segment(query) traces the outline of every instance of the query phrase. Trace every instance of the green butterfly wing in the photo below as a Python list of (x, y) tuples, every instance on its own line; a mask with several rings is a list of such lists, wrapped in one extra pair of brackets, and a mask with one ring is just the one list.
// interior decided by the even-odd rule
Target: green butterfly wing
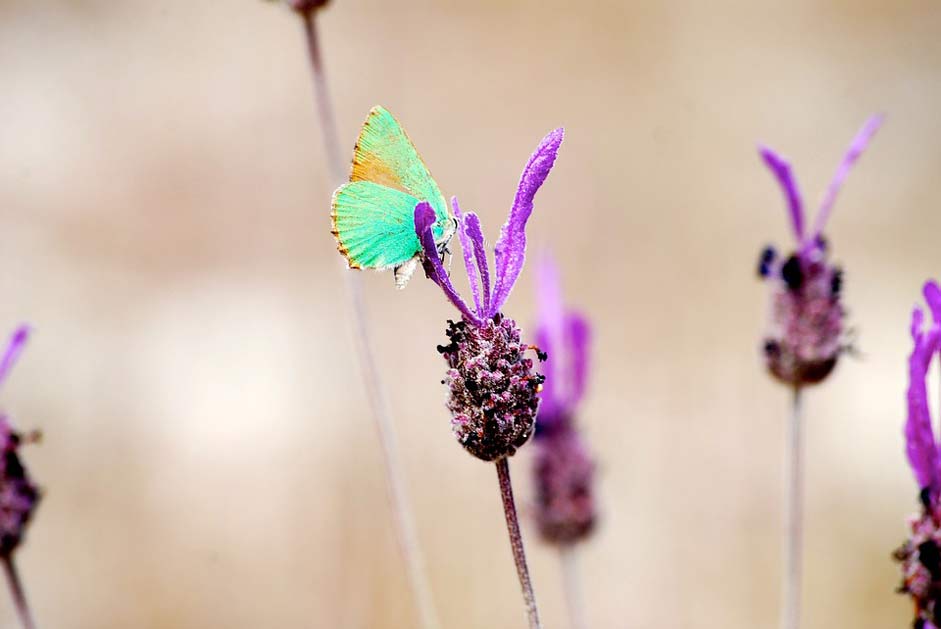
[(333, 203), (334, 234), (337, 238), (340, 250), (347, 258), (352, 268), (369, 268), (381, 270), (396, 267), (409, 261), (421, 249), (414, 227), (414, 208), (419, 203), (418, 199), (404, 192), (369, 181), (356, 181), (344, 185), (335, 192)]
[(389, 269), (405, 264), (420, 252), (420, 244), (414, 232), (414, 207), (421, 201), (428, 201), (439, 219), (434, 228), (436, 239), (446, 239), (450, 232), (451, 220), (444, 197), (406, 133), (391, 114), (382, 107), (373, 107), (363, 126), (354, 151), (353, 167), (350, 182), (335, 192), (332, 207), (333, 232), (338, 242), (338, 247), (352, 268)]

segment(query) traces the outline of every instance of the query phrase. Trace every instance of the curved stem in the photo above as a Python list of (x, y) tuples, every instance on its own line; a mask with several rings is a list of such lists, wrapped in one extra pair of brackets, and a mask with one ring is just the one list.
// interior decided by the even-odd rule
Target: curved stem
[(784, 599), (781, 620), (781, 629), (797, 629), (800, 625), (802, 573), (803, 519), (803, 459), (802, 428), (802, 392), (799, 386), (793, 389), (791, 414), (788, 430), (786, 465), (786, 483), (787, 503), (785, 519), (786, 532), (785, 551)]
[(527, 564), (512, 488), (507, 457), (504, 457), (496, 462), (499, 484), (511, 547), (522, 592), (525, 607), (530, 629), (541, 629), (538, 611)]
[(584, 600), (578, 566), (577, 551), (573, 544), (566, 544), (559, 547), (564, 592), (571, 629), (586, 629), (588, 625), (586, 619)]
[(12, 555), (3, 558), (3, 564), (12, 598), (21, 624), (24, 629), (34, 629), (35, 627), (30, 610), (21, 581), (12, 556)]
[[(354, 334), (360, 369), (380, 443), (398, 544), (406, 564), (407, 575), (423, 629), (438, 629), (440, 625), (426, 574), (401, 463), (393, 424), (373, 351), (367, 316), (362, 298), (360, 278), (349, 272), (344, 273), (354, 324)], [(340, 153), (336, 123), (320, 51), (315, 20), (315, 9), (300, 13), (303, 21), (320, 123), (332, 182), (338, 186), (344, 177), (345, 165)]]

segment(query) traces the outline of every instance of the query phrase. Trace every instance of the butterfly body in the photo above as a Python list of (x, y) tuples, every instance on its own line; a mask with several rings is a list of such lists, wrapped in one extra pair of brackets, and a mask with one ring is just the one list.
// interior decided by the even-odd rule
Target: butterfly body
[(354, 150), (353, 166), (350, 181), (336, 190), (332, 203), (332, 231), (338, 243), (338, 250), (346, 258), (350, 268), (383, 270), (395, 269), (396, 287), (403, 288), (420, 262), (422, 248), (414, 229), (414, 210), (418, 202), (427, 201), (434, 209), (437, 220), (432, 228), (436, 244), (443, 249), (455, 232), (455, 223), (442, 194), (405, 132), (391, 114), (381, 107), (374, 107), (367, 117)]

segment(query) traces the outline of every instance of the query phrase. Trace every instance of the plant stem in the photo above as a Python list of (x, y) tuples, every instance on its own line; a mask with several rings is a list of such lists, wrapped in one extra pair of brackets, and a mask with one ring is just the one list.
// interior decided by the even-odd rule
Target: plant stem
[(786, 484), (787, 502), (785, 520), (786, 531), (785, 554), (784, 597), (781, 620), (781, 629), (798, 629), (800, 625), (802, 574), (803, 520), (803, 455), (802, 430), (802, 388), (798, 386), (793, 389), (791, 416), (788, 429), (786, 464)]
[(588, 625), (585, 618), (585, 607), (578, 567), (577, 551), (573, 544), (565, 544), (559, 548), (564, 592), (571, 629), (586, 629)]
[[(394, 428), (373, 350), (366, 311), (363, 303), (360, 278), (349, 272), (344, 272), (349, 300), (354, 322), (354, 334), (361, 374), (380, 442), (398, 543), (405, 562), (410, 587), (418, 610), (422, 629), (438, 629), (439, 623), (424, 565), (403, 472)], [(338, 186), (342, 181), (346, 167), (340, 153), (336, 123), (320, 51), (315, 20), (316, 9), (300, 13), (303, 21), (317, 106), (327, 159), (333, 184)]]
[(525, 607), (530, 629), (541, 629), (538, 611), (527, 564), (513, 493), (507, 457), (504, 457), (496, 462), (500, 489), (511, 547), (522, 592)]
[(3, 558), (3, 564), (11, 594), (21, 624), (24, 629), (35, 629), (30, 610), (21, 581), (12, 556), (12, 555)]
[(317, 11), (312, 10), (301, 13), (307, 46), (314, 91), (327, 160), (328, 166), (331, 172), (332, 183), (340, 185), (344, 177), (346, 166), (340, 151), (337, 128), (333, 105), (328, 86), (320, 48), (316, 22), (315, 18)]

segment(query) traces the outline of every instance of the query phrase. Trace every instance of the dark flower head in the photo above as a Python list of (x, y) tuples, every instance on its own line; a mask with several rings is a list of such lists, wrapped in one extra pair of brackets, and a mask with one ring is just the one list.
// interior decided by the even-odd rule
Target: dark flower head
[(294, 11), (302, 15), (308, 15), (328, 4), (330, 0), (267, 0), (276, 2), (283, 1), (290, 8)]
[(533, 371), (533, 360), (523, 356), (528, 347), (521, 342), (519, 329), (513, 321), (498, 314), (479, 327), (464, 321), (448, 322), (447, 334), (450, 344), (438, 347), (449, 367), (444, 381), (450, 393), (447, 405), (452, 414), (452, 431), (466, 450), (482, 460), (493, 461), (514, 454), (532, 435), (538, 402), (537, 393), (544, 378)]
[[(0, 454), (2, 461), (0, 468), (0, 557), (8, 558), (21, 542), (27, 525), (40, 499), (39, 491), (20, 460), (18, 452), (20, 445), (36, 438), (31, 435), (25, 439), (13, 431), (6, 416), (0, 413)], [(28, 335), (28, 328), (22, 325), (13, 335), (0, 365), (0, 384), (4, 381), (26, 342)]]
[(927, 372), (935, 356), (941, 349), (941, 288), (933, 281), (924, 285), (924, 295), (932, 314), (932, 322), (926, 323), (923, 311), (917, 307), (913, 310), (911, 329), (913, 349), (909, 359), (909, 384), (907, 394), (907, 419), (904, 430), (907, 456), (920, 490), (919, 495), (922, 511), (910, 519), (911, 536), (893, 555), (902, 565), (902, 582), (899, 591), (910, 595), (915, 600), (915, 626), (932, 627), (941, 626), (941, 532), (941, 485), (939, 475), (941, 461), (937, 440), (933, 430), (926, 385)]
[(844, 335), (845, 311), (841, 302), (843, 271), (828, 260), (829, 251), (823, 232), (837, 195), (852, 166), (856, 162), (883, 121), (883, 116), (878, 115), (871, 118), (857, 134), (829, 186), (812, 229), (808, 232), (805, 227), (803, 202), (789, 164), (769, 148), (760, 147), (761, 157), (777, 179), (785, 196), (796, 241), (795, 251), (787, 256), (779, 256), (771, 246), (762, 251), (759, 263), (759, 275), (767, 280), (771, 288), (771, 321), (764, 343), (764, 357), (770, 373), (781, 382), (794, 386), (813, 384), (823, 381), (832, 371), (846, 345)]
[(594, 494), (594, 480), (595, 464), (574, 425), (565, 424), (549, 433), (540, 435), (536, 442), (534, 468), (534, 477), (536, 493), (535, 518), (543, 539), (550, 543), (562, 545), (575, 543), (585, 538), (593, 531), (596, 521), (596, 508)]
[(462, 213), (456, 198), (452, 198), (455, 221), (473, 298), (473, 307), (469, 307), (455, 290), (441, 260), (432, 229), (436, 221), (434, 210), (426, 201), (417, 204), (414, 215), (415, 229), (423, 249), (423, 264), (426, 275), (440, 287), (463, 317), (459, 323), (448, 322), (449, 345), (438, 348), (448, 362), (449, 370), (444, 382), (449, 388), (448, 407), (453, 416), (452, 427), (460, 443), (477, 457), (489, 461), (512, 455), (533, 433), (539, 390), (543, 377), (533, 371), (533, 362), (523, 354), (530, 346), (522, 344), (520, 331), (514, 322), (501, 314), (501, 310), (518, 278), (524, 263), (526, 243), (525, 227), (533, 208), (533, 198), (553, 167), (563, 136), (563, 129), (557, 129), (546, 136), (530, 158), (523, 172), (512, 208), (494, 248), (494, 274), (492, 278), (479, 219), (475, 213)]
[(553, 260), (547, 256), (541, 263), (539, 275), (539, 324), (537, 328), (537, 343), (549, 356), (543, 363), (545, 378), (536, 424), (534, 483), (536, 490), (535, 518), (542, 536), (547, 542), (561, 545), (574, 543), (588, 536), (594, 527), (596, 519), (594, 492), (594, 461), (579, 433), (576, 418), (578, 407), (585, 393), (589, 360), (588, 351), (590, 328), (585, 317), (564, 309), (558, 271)]

